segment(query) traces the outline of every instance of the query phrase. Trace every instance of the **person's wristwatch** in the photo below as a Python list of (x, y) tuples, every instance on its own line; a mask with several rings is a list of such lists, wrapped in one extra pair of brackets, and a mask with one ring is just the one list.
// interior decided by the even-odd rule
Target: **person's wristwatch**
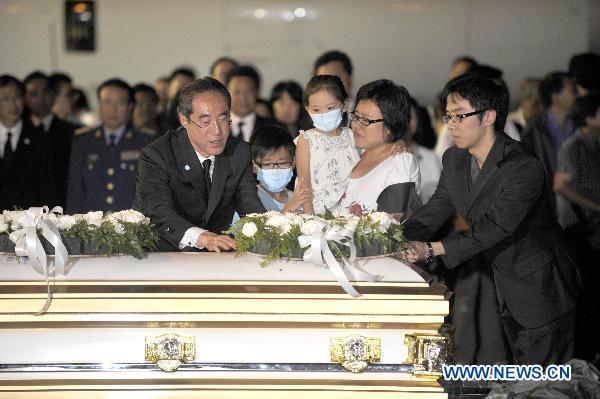
[(426, 242), (427, 248), (428, 246), (428, 251), (424, 259), (424, 262), (429, 263), (431, 263), (433, 260), (435, 256), (434, 253), (432, 246), (430, 242)]

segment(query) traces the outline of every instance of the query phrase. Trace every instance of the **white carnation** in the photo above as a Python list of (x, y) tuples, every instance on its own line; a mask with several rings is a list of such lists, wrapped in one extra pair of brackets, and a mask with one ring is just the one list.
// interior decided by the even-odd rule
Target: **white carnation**
[(118, 220), (114, 219), (110, 219), (110, 221), (113, 226), (116, 233), (121, 235), (124, 234), (125, 230), (124, 227)]
[(20, 217), (21, 218), (25, 211), (14, 211), (4, 210), (3, 213), (3, 217), (4, 215), (5, 222), (9, 222), (13, 231), (21, 228), (21, 226), (19, 222)]
[(93, 225), (98, 227), (101, 225), (103, 216), (103, 212), (101, 211), (97, 211), (93, 212), (89, 212), (83, 216), (84, 219), (88, 224)]
[(9, 227), (8, 224), (8, 223), (3, 215), (0, 215), (0, 233), (3, 233), (7, 231)]
[(254, 236), (258, 230), (257, 225), (253, 222), (248, 222), (243, 225), (242, 230), (242, 234), (247, 237), (249, 237), (249, 238)]
[(384, 212), (375, 212), (370, 214), (370, 218), (372, 222), (377, 223), (375, 222), (379, 222), (379, 228), (380, 232), (386, 232), (388, 229), (391, 223), (392, 219), (389, 214), (388, 214)]
[(77, 222), (76, 218), (74, 216), (68, 215), (64, 215), (60, 217), (59, 216), (57, 226), (59, 230), (68, 230), (72, 228)]
[(130, 210), (125, 210), (113, 213), (111, 217), (121, 221), (137, 224), (149, 224), (150, 220), (141, 213), (135, 210), (129, 209)]
[(301, 226), (301, 230), (302, 234), (307, 235), (311, 235), (314, 233), (322, 231), (326, 224), (321, 220), (315, 218), (315, 219), (308, 220)]

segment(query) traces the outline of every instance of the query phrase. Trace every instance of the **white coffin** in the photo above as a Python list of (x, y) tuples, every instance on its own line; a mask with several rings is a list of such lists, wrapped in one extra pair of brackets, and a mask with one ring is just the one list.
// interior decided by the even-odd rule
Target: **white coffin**
[[(249, 254), (235, 259), (233, 254), (186, 253), (152, 253), (144, 261), (128, 257), (85, 257), (76, 259), (67, 275), (51, 279), (52, 302), (46, 314), (34, 315), (44, 305), (47, 295), (46, 280), (27, 264), (7, 255), (0, 255), (0, 397), (45, 398), (111, 398), (115, 397), (156, 398), (232, 398), (236, 397), (285, 398), (376, 398), (446, 398), (445, 394), (433, 377), (414, 376), (408, 363), (404, 334), (436, 334), (448, 312), (448, 303), (440, 292), (433, 291), (418, 273), (395, 259), (381, 258), (360, 261), (364, 270), (382, 276), (378, 282), (357, 282), (353, 284), (362, 295), (355, 299), (344, 292), (327, 269), (304, 262), (279, 262), (264, 268), (258, 266), (258, 257)], [(351, 335), (380, 339), (381, 358), (361, 373), (350, 372), (330, 360), (331, 339)], [(146, 359), (145, 342), (147, 337), (156, 337), (168, 333), (195, 339), (194, 359), (186, 361), (174, 372), (165, 372)]]

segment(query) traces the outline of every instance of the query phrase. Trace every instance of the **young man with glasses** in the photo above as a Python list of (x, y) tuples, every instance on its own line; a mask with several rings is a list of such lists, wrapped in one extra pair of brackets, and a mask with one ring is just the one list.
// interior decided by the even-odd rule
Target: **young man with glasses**
[[(478, 311), (483, 316), (495, 311), (499, 327), (510, 347), (510, 362), (521, 364), (562, 364), (573, 356), (575, 300), (580, 283), (576, 268), (559, 241), (560, 229), (554, 218), (545, 186), (543, 166), (517, 142), (501, 132), (507, 115), (509, 98), (506, 86), (480, 76), (468, 74), (449, 81), (443, 91), (445, 119), (456, 146), (444, 153), (442, 174), (434, 196), (404, 224), (405, 237), (412, 241), (404, 253), (410, 262), (421, 260), (430, 261), (438, 255), (449, 270), (458, 267), (473, 273), (481, 273), (490, 277), (495, 301), (490, 308)], [(427, 242), (448, 219), (454, 216), (457, 211), (469, 226), (467, 231), (454, 233), (437, 242)], [(492, 363), (505, 360), (490, 356), (475, 362)]]
[(160, 238), (159, 249), (165, 251), (203, 249), (217, 252), (235, 249), (234, 239), (220, 233), (229, 227), (235, 211), (242, 215), (265, 211), (257, 195), (257, 190), (252, 172), (250, 149), (248, 144), (239, 139), (230, 137), (230, 114), (231, 98), (225, 87), (218, 81), (208, 76), (186, 85), (179, 94), (177, 107), (179, 120), (182, 126), (176, 130), (171, 130), (147, 147), (140, 157), (136, 203), (136, 208), (149, 217), (158, 230)]

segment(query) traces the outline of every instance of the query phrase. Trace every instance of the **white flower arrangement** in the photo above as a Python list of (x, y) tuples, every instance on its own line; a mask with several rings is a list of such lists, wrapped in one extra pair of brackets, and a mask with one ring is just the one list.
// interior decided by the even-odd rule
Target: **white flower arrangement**
[[(235, 235), (238, 256), (246, 252), (258, 253), (266, 256), (260, 264), (264, 266), (273, 261), (282, 258), (302, 258), (304, 252), (299, 241), (299, 236), (310, 237), (316, 233), (338, 231), (351, 236), (359, 255), (365, 256), (378, 255), (396, 252), (400, 250), (405, 242), (402, 232), (402, 225), (390, 215), (383, 212), (375, 212), (362, 215), (346, 214), (300, 215), (293, 213), (282, 213), (271, 211), (261, 214), (250, 214), (239, 219), (227, 232)], [(332, 241), (327, 241), (331, 251), (338, 256), (346, 256), (347, 247), (338, 245)]]
[[(150, 219), (135, 210), (124, 210), (115, 213), (105, 214), (101, 211), (89, 212), (85, 214), (64, 215), (56, 212), (44, 212), (40, 217), (38, 225), (38, 237), (42, 222), (49, 222), (56, 226), (70, 255), (91, 254), (129, 254), (141, 258), (148, 249), (154, 249), (158, 241), (158, 236), (154, 228), (150, 223)], [(20, 221), (27, 210), (10, 211), (6, 210), (0, 216), (0, 251), (12, 252), (14, 245), (8, 238), (9, 234), (22, 228)]]

